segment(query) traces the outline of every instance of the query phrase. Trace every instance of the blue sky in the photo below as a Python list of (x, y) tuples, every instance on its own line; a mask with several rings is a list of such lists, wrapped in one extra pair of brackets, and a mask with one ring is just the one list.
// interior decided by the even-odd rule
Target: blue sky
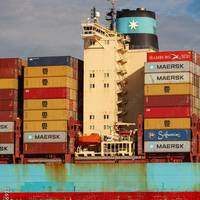
[[(81, 22), (88, 18), (90, 15), (90, 10), (94, 5), (101, 13), (101, 22), (105, 24), (104, 18), (105, 12), (109, 8), (110, 4), (107, 0), (0, 0), (0, 57), (14, 57), (18, 56), (22, 57), (33, 56), (60, 55), (70, 55), (82, 58), (83, 48), (83, 43), (81, 37)], [(160, 50), (170, 50), (193, 49), (200, 52), (200, 0), (117, 0), (117, 6), (118, 10), (125, 8), (134, 9), (138, 7), (143, 7), (156, 12), (158, 23), (158, 33)]]

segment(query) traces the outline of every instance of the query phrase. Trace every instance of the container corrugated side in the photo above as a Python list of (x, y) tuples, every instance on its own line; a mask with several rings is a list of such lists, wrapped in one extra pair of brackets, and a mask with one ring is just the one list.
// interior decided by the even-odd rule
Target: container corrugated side
[(145, 130), (144, 133), (144, 141), (190, 141), (191, 139), (191, 130), (187, 129), (181, 129), (175, 130), (177, 129), (169, 130), (164, 130), (158, 129), (160, 130)]
[(192, 73), (186, 72), (180, 72), (176, 73), (175, 72), (171, 73), (146, 73), (145, 76), (145, 84), (156, 84), (173, 83), (192, 83), (193, 77)]
[(43, 67), (45, 66), (40, 66), (38, 67), (28, 67), (24, 69), (24, 77), (47, 77), (61, 77), (59, 76), (71, 77), (72, 79), (73, 75), (73, 68), (68, 66), (49, 66)]
[(155, 119), (144, 119), (144, 127), (145, 131), (147, 129), (190, 129), (191, 127), (191, 123), (190, 118), (161, 118), (157, 119), (153, 118)]
[(4, 121), (2, 122), (7, 121), (15, 121), (17, 117), (17, 112), (15, 111), (0, 111), (0, 121)]
[(24, 92), (24, 99), (47, 99), (45, 98), (49, 99), (70, 98), (70, 89), (65, 87), (61, 88), (37, 88), (25, 89)]
[(0, 132), (14, 132), (15, 128), (15, 122), (7, 122), (3, 121), (5, 122), (0, 122)]
[(52, 143), (67, 142), (67, 132), (24, 132), (23, 139), (24, 143)]
[(5, 67), (6, 68), (0, 67), (0, 78), (17, 78), (20, 73), (19, 74), (19, 69), (10, 67), (7, 68)]
[(18, 108), (18, 104), (17, 99), (13, 99), (15, 100), (0, 100), (0, 110), (3, 111), (16, 111), (17, 113)]
[(146, 141), (144, 143), (144, 152), (149, 153), (154, 153), (158, 152), (161, 153), (180, 152), (190, 152), (191, 148), (191, 142), (189, 141), (160, 141), (156, 142)]
[(9, 143), (7, 144), (14, 143), (14, 132), (3, 132), (5, 133), (1, 132), (0, 133), (0, 143), (4, 144), (4, 143), (6, 144)]
[(145, 96), (144, 99), (144, 106), (147, 107), (165, 107), (172, 106), (170, 107), (177, 106), (191, 106), (192, 104), (192, 96), (190, 95), (158, 95), (156, 96)]
[(47, 109), (51, 110), (60, 109), (65, 109), (69, 110), (69, 99), (36, 99), (32, 100), (24, 100), (24, 110), (38, 110)]
[(34, 120), (38, 121), (39, 120), (67, 120), (69, 118), (69, 114), (67, 110), (31, 110), (27, 111), (24, 111), (24, 120), (30, 121), (34, 121)]
[(22, 64), (22, 60), (19, 58), (0, 58), (0, 67), (5, 68), (3, 69), (8, 68), (20, 68)]
[(40, 132), (55, 131), (55, 132), (59, 131), (57, 132), (67, 131), (67, 120), (62, 120), (64, 121), (24, 121), (23, 125), (24, 129), (24, 132), (36, 132), (34, 131)]
[(18, 80), (16, 79), (0, 79), (0, 89), (18, 89)]
[(194, 95), (192, 84), (158, 84), (154, 85), (145, 85), (144, 88), (144, 94), (145, 96), (158, 95)]
[(0, 155), (5, 155), (14, 154), (14, 144), (10, 144), (4, 143), (6, 144), (0, 144)]
[(70, 98), (71, 99), (76, 101), (77, 99), (77, 91), (73, 89), (70, 89), (70, 96), (69, 94)]
[(16, 99), (18, 98), (18, 90), (12, 89), (0, 89), (0, 100)]
[(193, 73), (194, 72), (193, 67), (194, 69), (195, 64), (189, 61), (173, 61), (169, 62), (151, 62), (145, 63), (144, 73), (154, 73), (161, 72), (159, 73), (174, 72), (189, 72), (189, 71)]
[(43, 154), (56, 153), (54, 154), (59, 153), (66, 153), (67, 151), (67, 143), (24, 143), (23, 148), (24, 146), (23, 150), (24, 154)]
[(144, 118), (181, 118), (190, 117), (192, 115), (193, 111), (194, 110), (190, 107), (181, 107), (175, 106), (173, 107), (146, 107), (144, 110)]

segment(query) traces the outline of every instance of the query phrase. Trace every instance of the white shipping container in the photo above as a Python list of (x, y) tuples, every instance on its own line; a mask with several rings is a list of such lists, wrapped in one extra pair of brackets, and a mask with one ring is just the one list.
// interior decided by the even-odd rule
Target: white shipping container
[(0, 155), (14, 154), (14, 144), (0, 144)]
[(195, 64), (189, 61), (178, 61), (174, 62), (151, 62), (145, 63), (145, 67), (144, 69), (145, 73), (149, 73), (162, 72), (184, 72), (189, 71), (193, 73), (194, 68)]
[(190, 152), (191, 148), (191, 142), (189, 141), (155, 141), (151, 142), (149, 141), (145, 141), (144, 144), (144, 152), (149, 153), (161, 152), (165, 153), (174, 152)]
[(14, 132), (15, 126), (14, 128), (15, 123), (13, 122), (0, 122), (0, 132)]
[(52, 143), (67, 142), (67, 132), (25, 132), (24, 135), (24, 143)]
[(155, 84), (172, 83), (191, 83), (192, 81), (192, 73), (186, 72), (181, 72), (177, 73), (146, 73), (145, 76), (145, 84)]

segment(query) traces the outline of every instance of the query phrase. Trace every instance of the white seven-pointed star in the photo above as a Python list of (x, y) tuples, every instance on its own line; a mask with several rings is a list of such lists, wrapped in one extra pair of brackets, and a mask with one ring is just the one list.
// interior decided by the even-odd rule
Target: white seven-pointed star
[(135, 29), (139, 26), (138, 22), (133, 19), (133, 20), (129, 22), (129, 26), (132, 31), (132, 29), (137, 30)]

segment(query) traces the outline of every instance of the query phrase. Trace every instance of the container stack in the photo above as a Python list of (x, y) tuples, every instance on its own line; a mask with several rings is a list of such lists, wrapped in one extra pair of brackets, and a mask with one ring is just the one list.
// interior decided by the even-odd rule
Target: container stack
[(18, 86), (19, 76), (21, 76), (22, 68), (22, 60), (18, 58), (1, 58), (0, 61), (0, 155), (12, 155), (16, 152), (14, 151), (15, 145), (15, 125), (17, 117), (19, 117), (18, 106), (18, 92), (19, 87)]
[(56, 57), (34, 57), (28, 58), (28, 67), (24, 71), (24, 133), (23, 137), (24, 145), (24, 154), (63, 154), (67, 152), (67, 122), (70, 117), (77, 119), (77, 100), (78, 78), (78, 59), (68, 56), (60, 56)]
[(144, 151), (147, 153), (169, 153), (190, 152), (191, 148), (191, 116), (194, 114), (199, 117), (200, 112), (199, 107), (200, 98), (199, 93), (199, 80), (200, 70), (199, 64), (193, 51), (175, 51), (173, 52), (152, 52), (147, 54), (147, 62), (145, 65), (145, 86), (144, 93), (145, 91), (144, 104)]

